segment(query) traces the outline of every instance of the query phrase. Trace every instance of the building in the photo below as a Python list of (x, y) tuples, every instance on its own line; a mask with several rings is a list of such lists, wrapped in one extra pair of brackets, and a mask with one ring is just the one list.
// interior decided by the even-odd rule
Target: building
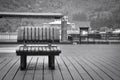
[[(61, 20), (55, 20), (55, 21), (47, 23), (43, 23), (44, 27), (45, 26), (57, 27), (61, 28)], [(67, 30), (71, 30), (75, 28), (75, 24), (73, 23), (71, 23), (67, 21)]]
[(82, 22), (84, 21), (77, 23), (75, 27), (76, 28), (68, 32), (69, 35), (71, 35), (74, 41), (79, 41), (80, 37), (82, 36), (86, 36), (91, 30), (90, 22), (88, 21), (87, 21)]
[[(48, 27), (46, 26), (53, 27), (58, 27), (60, 30), (60, 36), (62, 33), (63, 31), (63, 33), (68, 39), (68, 32), (74, 29), (75, 29), (75, 24), (73, 23), (71, 23), (67, 21), (65, 24), (65, 28), (64, 28), (62, 32), (61, 28), (62, 27), (61, 22), (62, 24), (61, 20), (55, 20), (55, 21), (47, 23), (43, 23), (43, 27), (44, 26)], [(60, 37), (61, 40), (61, 35)], [(64, 34), (64, 32), (65, 32), (65, 33)]]

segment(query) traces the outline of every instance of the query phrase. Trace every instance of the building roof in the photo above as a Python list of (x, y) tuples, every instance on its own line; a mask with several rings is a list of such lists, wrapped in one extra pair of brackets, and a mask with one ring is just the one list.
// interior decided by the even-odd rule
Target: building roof
[[(54, 25), (58, 25), (56, 26), (61, 25), (61, 20), (55, 20), (55, 21), (47, 23), (43, 23), (43, 24)], [(73, 23), (71, 23), (67, 21), (67, 27), (68, 29), (75, 28), (75, 24)]]
[(120, 29), (115, 29), (117, 30), (113, 31), (113, 33), (120, 33)]
[[(61, 20), (57, 20), (49, 23), (47, 24), (61, 24)], [(67, 22), (67, 24), (72, 24), (74, 23)]]
[(26, 12), (0, 12), (0, 17), (35, 17), (48, 18), (54, 18), (58, 19), (63, 17), (64, 15), (60, 13), (40, 13)]

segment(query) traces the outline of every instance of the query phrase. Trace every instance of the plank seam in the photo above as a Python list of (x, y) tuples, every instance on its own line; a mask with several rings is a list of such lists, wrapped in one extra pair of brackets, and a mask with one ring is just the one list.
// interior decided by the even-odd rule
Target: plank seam
[(82, 59), (81, 59), (84, 63), (90, 67), (101, 79), (104, 80), (93, 68)]
[[(105, 63), (110, 66), (116, 70), (120, 72), (120, 70), (115, 67), (111, 65), (109, 65), (111, 64), (104, 61), (105, 60), (107, 60), (105, 58), (101, 57), (103, 60), (100, 59), (99, 60)], [(109, 61), (108, 59), (107, 61)]]
[(79, 75), (82, 79), (83, 80), (84, 80), (84, 79), (80, 73), (74, 65), (71, 60), (67, 57), (65, 57), (69, 60), (67, 61), (71, 61), (70, 62), (78, 73)]
[[(120, 62), (117, 61), (113, 59), (115, 57), (111, 57), (113, 58), (111, 60), (119, 64), (120, 64)], [(109, 59), (110, 59), (110, 58), (109, 57)]]
[(17, 59), (17, 61), (15, 61), (6, 73), (3, 77), (2, 80), (6, 77), (7, 74), (15, 64), (16, 64), (19, 59)]
[(114, 80), (110, 75), (103, 70), (97, 65), (92, 62), (86, 58), (87, 62), (88, 60), (89, 62), (97, 67), (99, 68), (97, 69), (99, 69), (103, 72), (110, 78), (113, 80)]
[(43, 58), (43, 69), (42, 69), (43, 71), (42, 76), (43, 74), (42, 79), (43, 80), (44, 80), (44, 62), (45, 58)]
[(13, 60), (14, 59), (10, 59), (10, 61), (9, 61), (5, 64), (4, 65), (0, 70), (1, 71), (7, 64)]
[(23, 79), (24, 80), (25, 76), (27, 72), (27, 70), (33, 58), (34, 57), (32, 57), (29, 62), (26, 69), (24, 74)]
[(74, 80), (74, 79), (68, 67), (62, 57), (60, 57), (63, 62), (65, 65), (72, 79), (73, 80)]
[(60, 66), (57, 59), (56, 60), (57, 64), (61, 75), (63, 80), (64, 80), (64, 79)]
[(4, 59), (0, 62), (0, 64), (7, 60), (6, 58)]
[[(113, 73), (120, 78), (120, 76), (114, 72), (110, 69), (108, 68), (100, 62), (95, 60), (97, 62), (105, 68), (109, 70), (109, 71)], [(100, 59), (99, 58), (99, 60), (100, 60)]]
[[(109, 59), (114, 62), (112, 63), (117, 66), (120, 65), (120, 63), (113, 59), (109, 58), (107, 59)], [(119, 65), (114, 64), (117, 63)]]
[(94, 80), (94, 79), (90, 74), (83, 66), (81, 63), (79, 63), (74, 57), (75, 60), (83, 69), (90, 77), (92, 80)]
[(37, 56), (37, 60), (35, 64), (35, 69), (33, 75), (33, 80), (35, 79), (35, 73), (38, 61), (38, 57)]
[(16, 71), (14, 76), (13, 76), (12, 80), (14, 80), (15, 77), (20, 68), (21, 67), (18, 67), (17, 71)]

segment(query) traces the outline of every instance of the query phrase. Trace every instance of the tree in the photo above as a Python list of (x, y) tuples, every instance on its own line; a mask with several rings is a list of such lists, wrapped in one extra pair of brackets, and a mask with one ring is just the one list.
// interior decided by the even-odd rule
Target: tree
[(83, 13), (78, 12), (80, 13), (73, 14), (73, 18), (71, 18), (75, 21), (87, 21), (88, 19), (86, 14), (82, 12)]

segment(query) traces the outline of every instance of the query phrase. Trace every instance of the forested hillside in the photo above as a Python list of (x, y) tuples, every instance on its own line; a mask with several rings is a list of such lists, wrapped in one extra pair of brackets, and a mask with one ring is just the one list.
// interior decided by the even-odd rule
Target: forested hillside
[[(77, 24), (81, 21), (91, 21), (91, 27), (95, 29), (100, 29), (100, 27), (118, 28), (120, 28), (120, 0), (0, 0), (0, 11), (19, 12), (59, 12), (64, 14), (68, 16), (70, 22), (75, 22), (77, 26), (80, 26), (78, 25)], [(4, 21), (2, 19), (2, 24), (0, 23), (0, 27), (2, 30), (4, 25), (11, 27), (12, 26), (8, 24), (10, 23), (10, 24), (15, 23), (20, 21), (18, 20), (13, 20), (13, 22), (10, 22), (8, 19), (7, 20), (5, 19)], [(7, 22), (7, 24), (5, 24), (5, 22), (3, 26), (3, 23), (4, 22), (7, 21), (9, 21), (9, 23)], [(19, 26), (19, 24), (16, 25)]]

